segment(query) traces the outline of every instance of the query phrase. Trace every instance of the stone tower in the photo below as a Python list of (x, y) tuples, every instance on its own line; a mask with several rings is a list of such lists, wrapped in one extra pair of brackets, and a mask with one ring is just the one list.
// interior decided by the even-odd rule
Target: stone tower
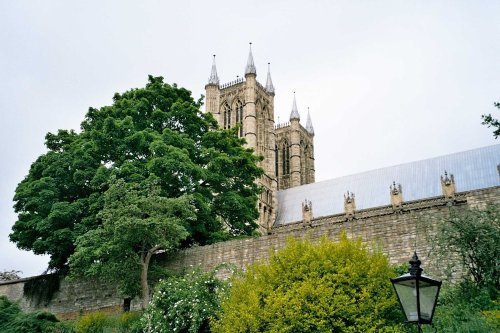
[(305, 128), (300, 123), (300, 115), (297, 107), (296, 98), (294, 93), (292, 109), (290, 116), (290, 121), (282, 124), (278, 124), (275, 129), (276, 141), (275, 149), (277, 153), (275, 157), (275, 161), (278, 181), (278, 190), (283, 190), (289, 188), (311, 183), (315, 182), (314, 155), (314, 131), (309, 111)]
[[(264, 171), (264, 175), (257, 181), (262, 189), (259, 199), (258, 206), (260, 216), (258, 222), (264, 232), (269, 230), (274, 223), (276, 217), (277, 197), (277, 190), (314, 182), (313, 128), (309, 115), (306, 128), (301, 126), (295, 99), (293, 108), (290, 123), (275, 126), (274, 119), (274, 101), (275, 91), (272, 81), (269, 66), (265, 87), (257, 81), (257, 73), (250, 44), (250, 48), (244, 77), (224, 84), (220, 84), (214, 57), (210, 77), (205, 87), (206, 93), (206, 112), (211, 112), (221, 128), (227, 129), (238, 126), (237, 135), (245, 138), (247, 147), (254, 149), (255, 153), (264, 157), (259, 165)], [(286, 147), (282, 152), (281, 147)]]

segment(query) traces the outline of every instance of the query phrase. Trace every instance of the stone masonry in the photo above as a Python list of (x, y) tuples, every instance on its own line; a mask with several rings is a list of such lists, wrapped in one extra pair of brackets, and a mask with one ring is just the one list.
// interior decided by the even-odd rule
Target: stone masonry
[[(343, 230), (350, 238), (360, 237), (369, 247), (381, 249), (393, 264), (402, 264), (408, 261), (416, 247), (426, 273), (438, 277), (442, 275), (442, 266), (448, 263), (434, 261), (428, 254), (433, 245), (427, 241), (426, 234), (432, 231), (434, 222), (447, 215), (450, 204), (460, 209), (467, 207), (483, 207), (489, 202), (500, 203), (500, 186), (468, 192), (455, 193), (452, 199), (442, 196), (401, 203), (397, 208), (391, 205), (356, 211), (352, 217), (345, 214), (346, 213), (309, 219), (313, 214), (313, 206), (308, 207), (310, 213), (305, 215), (306, 221), (298, 221), (282, 226), (273, 228), (270, 234), (255, 238), (236, 240), (183, 250), (168, 258), (156, 258), (167, 268), (178, 271), (191, 266), (199, 266), (205, 270), (213, 269), (224, 262), (243, 269), (248, 265), (259, 260), (266, 260), (271, 252), (283, 248), (289, 237), (307, 237), (314, 241), (324, 236), (336, 241)], [(29, 278), (15, 281), (0, 283), (0, 295), (5, 295), (10, 299), (18, 301), (25, 310), (45, 309), (56, 314), (61, 318), (73, 318), (85, 312), (99, 310), (114, 312), (122, 310), (125, 300), (117, 295), (113, 288), (96, 281), (62, 281), (60, 291), (56, 293), (50, 303), (36, 305), (28, 301), (23, 294), (23, 286)], [(131, 309), (137, 309), (140, 305), (140, 300), (134, 299), (131, 303)]]
[(258, 165), (264, 170), (264, 174), (258, 181), (262, 191), (259, 197), (258, 208), (260, 214), (258, 221), (262, 232), (266, 233), (271, 229), (276, 218), (277, 196), (277, 191), (314, 182), (315, 178), (314, 163), (314, 132), (309, 114), (305, 128), (300, 123), (300, 117), (294, 95), (293, 104), (289, 122), (275, 125), (274, 116), (274, 100), (275, 92), (269, 70), (265, 87), (257, 81), (257, 70), (255, 66), (251, 49), (250, 50), (244, 76), (225, 84), (220, 84), (214, 57), (210, 76), (208, 82), (205, 86), (206, 94), (206, 111), (212, 114), (217, 121), (220, 127), (226, 129), (235, 128), (239, 137), (245, 138), (247, 147), (254, 149), (255, 153), (264, 158)]

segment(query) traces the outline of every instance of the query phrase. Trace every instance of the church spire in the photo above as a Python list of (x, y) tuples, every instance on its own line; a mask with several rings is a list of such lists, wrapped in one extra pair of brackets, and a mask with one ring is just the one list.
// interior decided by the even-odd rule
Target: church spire
[(268, 63), (268, 69), (267, 78), (266, 87), (266, 91), (271, 94), (274, 95), (275, 92), (271, 77), (270, 70), (270, 63)]
[(253, 74), (256, 75), (256, 69), (253, 58), (251, 46), (252, 44), (250, 41), (250, 47), (249, 54), (245, 71), (245, 75), (249, 74)]
[(306, 129), (309, 133), (313, 135), (314, 134), (314, 130), (311, 119), (309, 110), (309, 106), (308, 108), (308, 112), (306, 125)]
[(215, 58), (216, 55), (213, 55), (213, 62), (211, 70), (211, 73), (209, 78), (208, 83), (209, 84), (219, 85), (219, 79), (217, 73), (216, 67)]
[(300, 121), (300, 116), (297, 107), (295, 93), (294, 91), (294, 96), (292, 110), (290, 116), (290, 120), (294, 120), (295, 119)]

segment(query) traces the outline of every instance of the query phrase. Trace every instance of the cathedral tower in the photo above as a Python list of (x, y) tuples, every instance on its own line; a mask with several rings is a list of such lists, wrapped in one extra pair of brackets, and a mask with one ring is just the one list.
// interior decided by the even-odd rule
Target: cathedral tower
[(265, 87), (257, 81), (257, 72), (250, 44), (250, 48), (246, 66), (244, 78), (239, 78), (226, 84), (219, 84), (219, 80), (214, 59), (210, 76), (206, 87), (206, 112), (211, 112), (221, 128), (227, 129), (238, 126), (238, 136), (245, 138), (247, 147), (254, 149), (255, 153), (264, 157), (259, 165), (264, 171), (264, 175), (257, 181), (262, 189), (259, 199), (258, 208), (260, 213), (259, 224), (264, 230), (269, 230), (274, 223), (277, 192), (277, 182), (275, 165), (274, 95), (274, 88), (269, 71)]
[(297, 106), (296, 98), (294, 93), (292, 108), (290, 115), (290, 121), (276, 126), (275, 132), (276, 138), (276, 144), (275, 149), (277, 153), (275, 161), (278, 181), (278, 190), (283, 190), (289, 188), (311, 183), (315, 182), (314, 155), (314, 131), (309, 111), (305, 129), (300, 123), (300, 115)]
[(314, 182), (315, 178), (313, 141), (314, 137), (314, 132), (309, 112), (305, 129), (300, 122), (300, 117), (294, 93), (292, 109), (289, 122), (275, 126), (274, 119), (274, 105), (275, 89), (271, 78), (269, 62), (265, 87), (257, 81), (257, 71), (254, 61), (250, 42), (250, 48), (246, 65), (244, 78), (238, 77), (236, 80), (220, 85), (214, 57), (209, 80), (205, 87), (206, 91), (206, 112), (211, 112), (221, 128), (227, 129), (238, 126), (237, 136), (245, 138), (247, 147), (254, 149), (255, 153), (265, 158), (258, 164), (264, 171), (264, 175), (257, 181), (262, 189), (259, 199), (258, 207), (260, 214), (258, 222), (263, 231), (270, 230), (276, 218), (277, 191)]

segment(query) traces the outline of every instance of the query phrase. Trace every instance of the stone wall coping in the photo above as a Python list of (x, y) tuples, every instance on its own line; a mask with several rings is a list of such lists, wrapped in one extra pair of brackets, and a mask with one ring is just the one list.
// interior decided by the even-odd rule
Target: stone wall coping
[[(444, 195), (403, 202), (400, 208), (393, 209), (392, 205), (387, 205), (356, 210), (354, 215), (353, 220), (359, 220), (369, 218), (397, 213), (408, 213), (412, 211), (417, 211), (432, 207), (448, 205), (449, 203), (453, 203), (454, 205), (467, 203), (467, 196), (486, 191), (493, 191), (500, 188), (500, 186), (496, 186), (487, 188), (461, 192), (457, 192), (453, 199), (446, 198)], [(346, 221), (347, 217), (345, 213), (338, 213), (314, 218), (311, 221), (311, 226), (322, 224), (327, 223), (337, 223)], [(274, 226), (270, 231), (271, 234), (290, 230), (299, 227), (303, 227), (303, 221), (299, 220), (282, 225)]]
[(43, 275), (35, 275), (37, 276), (33, 276), (22, 278), (11, 280), (4, 281), (0, 281), (0, 286), (3, 285), (15, 284), (29, 281)]

